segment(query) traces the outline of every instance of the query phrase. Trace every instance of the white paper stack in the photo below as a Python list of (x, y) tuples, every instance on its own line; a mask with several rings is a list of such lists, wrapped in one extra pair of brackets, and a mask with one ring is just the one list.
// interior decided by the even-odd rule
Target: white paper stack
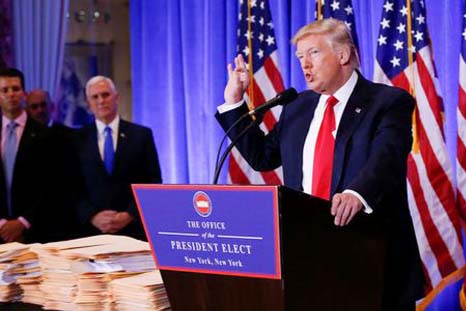
[(140, 275), (113, 280), (110, 284), (114, 301), (115, 301), (114, 309), (115, 311), (152, 310), (171, 310), (170, 306), (160, 273), (158, 270), (141, 274)]
[(109, 288), (110, 281), (116, 278), (154, 270), (155, 266), (148, 243), (123, 236), (101, 235), (93, 237), (41, 245), (34, 249), (39, 255), (43, 277), (43, 281), (40, 288), (44, 295), (45, 301), (43, 305), (45, 309), (74, 310), (90, 311), (97, 310), (112, 310), (112, 298)]
[(0, 245), (0, 302), (21, 300), (27, 302), (39, 304), (41, 295), (38, 286), (41, 280), (41, 274), (37, 255), (30, 250), (30, 245), (14, 242)]
[[(26, 303), (37, 304), (41, 305), (43, 302), (43, 294), (41, 291), (39, 286), (42, 281), (42, 275), (39, 262), (38, 255), (30, 249), (24, 252), (13, 257), (13, 262), (16, 266), (12, 271), (17, 283), (20, 287), (23, 293), (20, 300)], [(33, 247), (33, 245), (27, 245), (29, 246)]]

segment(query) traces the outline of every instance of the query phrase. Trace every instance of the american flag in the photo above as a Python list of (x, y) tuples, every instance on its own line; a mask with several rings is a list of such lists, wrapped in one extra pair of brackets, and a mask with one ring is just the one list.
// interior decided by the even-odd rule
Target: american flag
[[(466, 219), (466, 2), (463, 9), (463, 22), (461, 42), (461, 47), (459, 71), (459, 99), (457, 113), (457, 124), (458, 128), (457, 149), (457, 203), (464, 222)], [(464, 283), (461, 293), (461, 303), (463, 310), (466, 310), (466, 291)]]
[[(274, 28), (270, 12), (268, 1), (264, 0), (240, 0), (240, 8), (238, 28), (237, 32), (238, 40), (237, 51), (242, 54), (248, 64), (251, 75), (251, 81), (249, 89), (247, 93), (250, 108), (255, 107), (274, 97), (278, 93), (284, 90), (284, 86), (278, 65), (277, 49), (274, 32)], [(282, 184), (282, 172), (281, 168), (267, 172), (257, 172), (252, 169), (242, 157), (237, 149), (233, 149), (229, 164), (229, 182), (236, 184)], [(272, 129), (277, 121), (281, 112), (281, 107), (277, 106), (266, 114), (261, 125), (262, 130), (266, 133)]]
[(351, 31), (352, 38), (354, 43), (357, 48), (359, 48), (354, 14), (353, 8), (351, 0), (339, 0), (341, 1), (333, 0), (316, 0), (316, 19), (320, 20), (326, 18), (333, 18), (338, 19), (344, 22)]
[(384, 4), (378, 39), (377, 52), (374, 77), (376, 81), (400, 87), (410, 92), (416, 99), (416, 108), (413, 117), (413, 147), (408, 159), (408, 200), (428, 284), (428, 292), (426, 298), (418, 305), (418, 309), (423, 310), (446, 284), (462, 277), (461, 273), (464, 263), (459, 213), (455, 205), (454, 189), (452, 180), (453, 174), (444, 139), (443, 128), (443, 105), (438, 90), (438, 83), (426, 21), (426, 13), (424, 1), (414, 0), (409, 1), (387, 0)]
[(459, 72), (459, 100), (457, 114), (458, 135), (457, 146), (457, 186), (458, 190), (457, 195), (457, 200), (460, 211), (464, 220), (466, 220), (466, 2), (463, 11), (463, 24), (461, 42), (461, 48)]

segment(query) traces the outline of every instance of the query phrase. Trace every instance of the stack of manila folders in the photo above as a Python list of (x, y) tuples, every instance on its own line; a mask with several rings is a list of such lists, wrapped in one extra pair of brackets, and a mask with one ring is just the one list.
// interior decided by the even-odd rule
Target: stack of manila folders
[(19, 301), (41, 305), (46, 310), (110, 311), (129, 310), (171, 310), (160, 273), (157, 269), (153, 260), (148, 243), (124, 236), (108, 235), (99, 235), (91, 237), (66, 241), (43, 244), (31, 244), (11, 243), (0, 245), (0, 302)]

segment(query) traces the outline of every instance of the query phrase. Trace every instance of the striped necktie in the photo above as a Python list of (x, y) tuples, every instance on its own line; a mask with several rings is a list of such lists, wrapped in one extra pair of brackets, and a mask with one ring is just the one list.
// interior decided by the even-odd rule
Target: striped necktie
[(5, 171), (6, 182), (7, 198), (7, 205), (9, 216), (12, 216), (11, 195), (11, 188), (14, 168), (17, 150), (17, 140), (16, 129), (19, 124), (12, 120), (7, 126), (6, 136), (4, 142), (3, 162)]

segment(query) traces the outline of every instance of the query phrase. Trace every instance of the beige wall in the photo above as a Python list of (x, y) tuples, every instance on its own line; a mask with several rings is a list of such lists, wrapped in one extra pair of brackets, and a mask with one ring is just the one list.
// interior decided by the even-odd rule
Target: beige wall
[[(67, 43), (75, 43), (80, 41), (92, 43), (113, 43), (113, 58), (112, 63), (113, 79), (117, 88), (121, 94), (120, 111), (121, 115), (127, 120), (131, 120), (132, 116), (131, 99), (131, 74), (130, 51), (129, 26), (129, 0), (70, 0), (67, 39)], [(93, 22), (88, 19), (82, 23), (76, 22), (75, 13), (81, 10), (89, 12), (99, 11), (101, 15), (97, 20), (99, 22)], [(105, 23), (103, 14), (108, 12), (111, 17), (108, 23)]]

